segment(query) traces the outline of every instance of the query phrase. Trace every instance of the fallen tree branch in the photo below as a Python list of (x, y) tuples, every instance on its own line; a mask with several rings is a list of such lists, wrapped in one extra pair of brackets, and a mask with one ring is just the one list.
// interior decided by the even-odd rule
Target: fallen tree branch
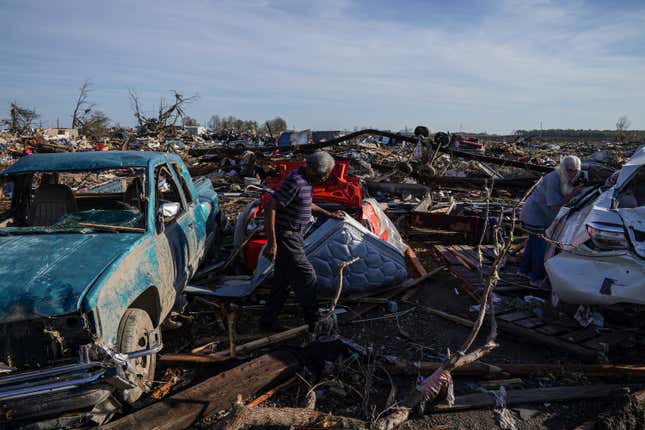
[(369, 430), (370, 426), (364, 421), (352, 418), (335, 416), (308, 409), (298, 408), (250, 408), (238, 403), (233, 408), (226, 417), (216, 423), (213, 430), (239, 430), (254, 426), (258, 426), (263, 428), (268, 426), (297, 427), (305, 426), (309, 428), (318, 428), (322, 429), (335, 428), (357, 430)]

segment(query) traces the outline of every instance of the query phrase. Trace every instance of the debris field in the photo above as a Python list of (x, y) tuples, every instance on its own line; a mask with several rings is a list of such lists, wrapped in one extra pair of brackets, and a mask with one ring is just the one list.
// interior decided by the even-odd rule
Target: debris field
[[(636, 165), (629, 179), (637, 202), (624, 249), (593, 256), (597, 265), (644, 274), (645, 262), (638, 252), (644, 237), (642, 191), (644, 176), (636, 143), (545, 141), (451, 135), (418, 127), (414, 134), (398, 134), (372, 129), (305, 140), (294, 132), (284, 145), (227, 145), (190, 135), (125, 138), (97, 148), (73, 132), (24, 136), (0, 134), (2, 168), (9, 171), (35, 155), (24, 155), (26, 147), (37, 153), (63, 157), (99, 149), (96, 155), (169, 152), (179, 170), (167, 176), (193, 178), (195, 202), (208, 200), (219, 229), (196, 260), (179, 263), (172, 245), (157, 267), (187, 267), (181, 293), (169, 300), (167, 314), (157, 326), (162, 344), (141, 345), (142, 357), (106, 345), (99, 354), (114, 354), (108, 367), (136, 365), (149, 369), (150, 357), (157, 357), (137, 399), (131, 402), (118, 395), (117, 379), (129, 379), (127, 369), (97, 379), (109, 386), (106, 396), (75, 410), (61, 410), (46, 398), (26, 417), (14, 411), (15, 390), (31, 386), (7, 387), (25, 372), (38, 372), (52, 364), (68, 366), (69, 360), (19, 369), (16, 353), (9, 349), (9, 338), (28, 335), (8, 332), (19, 318), (17, 307), (0, 310), (0, 363), (0, 428), (210, 429), (271, 428), (420, 429), (645, 428), (645, 281), (614, 281), (593, 300), (573, 302), (560, 299), (560, 287), (548, 281), (536, 287), (517, 271), (528, 233), (519, 222), (520, 209), (537, 181), (556, 167), (562, 155), (575, 154), (582, 159), (587, 184), (568, 209), (561, 231), (594, 208), (614, 173)], [(259, 330), (258, 321), (272, 285), (272, 264), (264, 258), (264, 206), (289, 172), (301, 165), (306, 156), (321, 148), (337, 160), (331, 179), (313, 189), (314, 202), (328, 210), (343, 210), (345, 220), (317, 219), (305, 237), (305, 250), (319, 277), (318, 298), (322, 318), (313, 333), (309, 332), (296, 297), (291, 294), (279, 319), (285, 330), (271, 333)], [(102, 170), (87, 174), (60, 173), (56, 180), (67, 185), (90, 210), (104, 210), (88, 194), (124, 199), (137, 183), (147, 184), (146, 174), (130, 166), (130, 171)], [(561, 232), (549, 239), (550, 259), (573, 254), (569, 236)], [(2, 213), (12, 212), (20, 187), (2, 182)], [(122, 238), (146, 228), (132, 218), (113, 228)], [(171, 188), (156, 195), (167, 216), (175, 216)], [(62, 358), (69, 342), (62, 328), (47, 341), (60, 344)], [(93, 217), (81, 225), (97, 229), (109, 222)], [(84, 270), (80, 263), (67, 259), (65, 271)], [(620, 250), (630, 263), (611, 263)], [(2, 228), (12, 229), (8, 216), (0, 220)], [(38, 398), (35, 392), (20, 398), (26, 403)], [(38, 342), (39, 337), (31, 333), (22, 343)], [(17, 241), (32, 234), (0, 238)], [(621, 296), (623, 286), (636, 292)], [(600, 296), (618, 297), (610, 304)], [(154, 223), (154, 214), (140, 211)], [(63, 376), (49, 384), (66, 382)], [(52, 384), (45, 394), (57, 392)], [(106, 328), (111, 318), (101, 317)], [(162, 231), (171, 235), (170, 223)]]

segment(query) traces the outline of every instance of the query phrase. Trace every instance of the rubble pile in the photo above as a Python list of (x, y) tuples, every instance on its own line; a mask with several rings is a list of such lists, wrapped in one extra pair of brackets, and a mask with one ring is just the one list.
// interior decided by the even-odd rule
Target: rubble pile
[[(642, 303), (619, 303), (608, 306), (558, 302), (550, 283), (535, 287), (517, 273), (526, 235), (517, 219), (526, 194), (542, 175), (553, 170), (564, 153), (582, 157), (586, 182), (580, 208), (594, 200), (636, 150), (636, 145), (580, 142), (543, 142), (509, 138), (432, 134), (422, 126), (414, 136), (371, 130), (336, 134), (312, 143), (276, 145), (259, 138), (252, 144), (179, 132), (175, 135), (139, 136), (125, 133), (94, 143), (69, 130), (42, 131), (28, 137), (0, 133), (0, 163), (4, 169), (31, 152), (78, 152), (90, 150), (167, 151), (181, 156), (194, 180), (209, 182), (217, 193), (223, 236), (182, 293), (182, 299), (162, 326), (164, 346), (157, 360), (156, 378), (142, 398), (132, 405), (113, 399), (85, 413), (43, 415), (40, 428), (78, 427), (99, 424), (108, 429), (145, 428), (239, 428), (273, 426), (309, 428), (411, 428), (532, 428), (546, 426), (569, 428), (596, 423), (606, 429), (614, 422), (631, 422), (645, 411), (645, 331)], [(344, 220), (317, 219), (306, 233), (305, 250), (320, 279), (319, 304), (325, 316), (313, 334), (302, 323), (301, 310), (292, 294), (280, 319), (286, 330), (275, 334), (258, 331), (257, 322), (271, 287), (273, 265), (264, 258), (264, 206), (289, 171), (300, 166), (305, 155), (322, 147), (338, 161), (329, 182), (314, 189), (314, 202), (329, 210), (343, 210)], [(73, 187), (90, 192), (122, 178), (96, 174)], [(11, 411), (0, 410), (0, 423), (11, 423)], [(643, 260), (635, 260), (632, 270), (645, 270)], [(11, 204), (5, 189), (2, 205)], [(629, 424), (624, 428), (642, 428), (642, 423)], [(621, 288), (616, 280), (605, 288)]]

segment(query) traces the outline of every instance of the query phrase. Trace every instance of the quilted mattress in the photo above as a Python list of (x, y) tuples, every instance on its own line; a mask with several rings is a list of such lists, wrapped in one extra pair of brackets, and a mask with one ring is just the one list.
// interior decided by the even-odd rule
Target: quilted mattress
[[(318, 276), (318, 294), (323, 297), (332, 295), (335, 291), (337, 282), (338, 264), (356, 257), (360, 257), (359, 261), (346, 268), (343, 274), (343, 294), (364, 292), (371, 289), (396, 284), (406, 279), (407, 275), (404, 253), (394, 245), (381, 239), (351, 217), (347, 216), (342, 220), (328, 219), (305, 239), (305, 251)], [(191, 287), (186, 293), (227, 297), (242, 297), (253, 293), (257, 287), (273, 274), (273, 263), (262, 256), (252, 279), (231, 279), (218, 286), (213, 290), (199, 287)]]
[(332, 294), (336, 287), (338, 270), (338, 263), (357, 257), (361, 257), (359, 261), (345, 269), (344, 274), (343, 293), (359, 293), (375, 288), (396, 284), (404, 280), (408, 276), (403, 252), (393, 245), (379, 238), (351, 217), (346, 216), (344, 220), (329, 219), (318, 228), (305, 239), (305, 251), (318, 276), (318, 282), (319, 294), (324, 296)]

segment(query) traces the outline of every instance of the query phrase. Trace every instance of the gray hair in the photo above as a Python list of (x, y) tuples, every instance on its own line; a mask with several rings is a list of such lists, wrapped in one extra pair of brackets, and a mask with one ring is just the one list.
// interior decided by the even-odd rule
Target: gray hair
[(334, 167), (335, 163), (334, 159), (328, 152), (322, 151), (317, 151), (307, 157), (306, 162), (307, 167), (311, 168), (318, 174), (322, 175), (330, 171)]
[(572, 169), (581, 170), (581, 162), (580, 158), (574, 155), (567, 155), (563, 157), (562, 157), (560, 162), (559, 169), (562, 171), (569, 169)]

